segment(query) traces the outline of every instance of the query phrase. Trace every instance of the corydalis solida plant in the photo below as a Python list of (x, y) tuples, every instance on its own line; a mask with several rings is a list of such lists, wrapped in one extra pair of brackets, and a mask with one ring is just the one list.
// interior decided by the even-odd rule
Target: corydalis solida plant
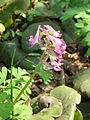
[(45, 58), (44, 56), (43, 62), (46, 66), (47, 69), (54, 69), (56, 71), (61, 71), (61, 66), (60, 68), (61, 64), (62, 60), (63, 62), (63, 56), (62, 56), (66, 51), (65, 52), (66, 48), (66, 45), (64, 41), (61, 37), (62, 34), (60, 34), (60, 31), (56, 31), (49, 25), (43, 25), (43, 26), (42, 28), (39, 24), (35, 37), (31, 36), (30, 35), (29, 44), (32, 48), (37, 42), (42, 50), (43, 50), (44, 47), (45, 54)]
[[(66, 48), (66, 45), (64, 41), (61, 37), (60, 31), (55, 31), (51, 26), (47, 25), (43, 25), (43, 27), (42, 27), (39, 25), (35, 36), (33, 37), (34, 36), (30, 36), (29, 43), (29, 44), (32, 48), (36, 43), (38, 43), (42, 51), (43, 49), (44, 51), (40, 59), (40, 64), (43, 60), (43, 62), (46, 66), (47, 69), (54, 69), (56, 71), (61, 71), (61, 62), (63, 61), (63, 57), (62, 56), (66, 51), (65, 52)], [(20, 98), (24, 91), (30, 83), (37, 73), (38, 69), (38, 66), (40, 65), (37, 65), (32, 75), (29, 80), (22, 89), (14, 101), (14, 104), (16, 104), (17, 100)]]

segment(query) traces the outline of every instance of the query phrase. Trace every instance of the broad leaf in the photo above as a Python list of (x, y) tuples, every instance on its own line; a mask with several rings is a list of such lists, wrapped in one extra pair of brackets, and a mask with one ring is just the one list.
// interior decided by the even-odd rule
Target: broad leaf
[(32, 120), (53, 120), (55, 119), (47, 115), (46, 116), (42, 116), (38, 114), (34, 115), (29, 118)]
[[(0, 93), (0, 120), (4, 120), (8, 118), (10, 115), (13, 109), (13, 104), (12, 103), (8, 101), (8, 95), (6, 93), (2, 93), (1, 95)], [(9, 102), (4, 102), (7, 101)]]
[(19, 40), (15, 39), (13, 40), (11, 41), (13, 42), (4, 42), (0, 43), (0, 62), (1, 60), (3, 64), (4, 63), (6, 66), (10, 67), (11, 63), (11, 61), (13, 53), (14, 48), (16, 48), (15, 57), (14, 62), (15, 66), (18, 66), (19, 68), (19, 66), (25, 69), (25, 68), (28, 69), (32, 69), (32, 66), (28, 66), (27, 63), (27, 59), (31, 61), (33, 60), (33, 62), (38, 62), (37, 58), (36, 60), (37, 56), (36, 58), (34, 56), (30, 56), (23, 51), (22, 49), (18, 48), (18, 44), (19, 46), (18, 41)]
[(74, 87), (75, 89), (82, 92), (82, 93), (86, 93), (89, 98), (90, 98), (90, 83), (89, 85), (90, 81), (90, 68), (87, 68), (89, 69), (79, 71), (76, 75), (73, 81)]
[(82, 84), (80, 88), (81, 88), (81, 92), (84, 93), (86, 93), (89, 98), (90, 98), (90, 83), (89, 85), (90, 81), (90, 80), (85, 80)]
[(68, 87), (67, 87), (63, 85), (61, 86), (56, 88), (50, 92), (50, 95), (55, 97), (56, 98), (60, 99), (62, 103), (63, 107), (63, 112), (60, 118), (56, 119), (59, 120), (59, 119), (62, 120), (73, 120), (75, 111), (76, 109), (76, 104), (79, 104), (80, 102), (81, 97), (80, 94), (76, 93), (78, 92), (73, 89)]
[(3, 102), (6, 98), (7, 100), (8, 96), (6, 92), (4, 92), (0, 94), (0, 102)]
[[(49, 119), (53, 118), (51, 119), (55, 118), (59, 118), (57, 117), (61, 116), (63, 108), (62, 105), (61, 101), (60, 101), (57, 99), (51, 96), (49, 96), (45, 94), (46, 95), (40, 95), (37, 97), (31, 100), (31, 104), (33, 107), (33, 109), (37, 110), (35, 109), (39, 110), (37, 111), (38, 113), (33, 115), (31, 118), (35, 119), (36, 116), (36, 118), (39, 117), (37, 118), (41, 117), (41, 120), (45, 120), (47, 118), (51, 118)], [(50, 104), (49, 105), (49, 106), (46, 105)], [(46, 106), (48, 107), (43, 107)], [(41, 112), (40, 110), (41, 107)], [(37, 105), (37, 108), (36, 107)]]
[(76, 30), (75, 25), (75, 21), (73, 19), (69, 19), (65, 21), (61, 24), (62, 29), (63, 27), (63, 32), (62, 36), (67, 44), (74, 43), (77, 39)]
[(39, 15), (52, 18), (58, 18), (62, 13), (62, 9), (60, 9), (60, 6), (62, 5), (57, 4), (57, 5), (49, 9), (41, 2), (37, 2), (35, 5), (35, 9), (41, 14)]
[[(53, 107), (50, 108), (52, 108), (50, 112), (49, 110), (50, 110), (49, 108), (45, 108), (40, 111), (40, 107), (39, 109), (40, 103), (40, 97), (44, 96), (42, 95), (40, 95), (35, 98), (31, 100), (31, 105), (34, 110), (34, 114), (36, 114), (31, 117), (32, 119), (33, 120), (35, 119), (36, 120), (35, 117), (39, 119), (39, 117), (41, 117), (40, 120), (45, 120), (47, 116), (48, 117), (51, 119), (50, 115), (52, 115), (53, 117), (55, 117), (54, 114), (55, 114), (57, 113), (56, 111), (58, 110), (57, 107), (54, 106), (59, 102), (62, 103), (62, 107), (61, 108), (63, 107), (61, 114), (59, 114), (58, 118), (57, 116), (56, 119), (57, 120), (74, 120), (74, 116), (76, 112), (75, 113), (76, 109), (76, 104), (79, 104), (81, 99), (81, 98), (80, 94), (76, 93), (78, 92), (73, 89), (69, 87), (63, 85), (58, 87), (57, 87), (52, 90), (51, 90), (50, 94), (51, 98), (52, 98), (52, 95), (55, 100), (57, 97), (58, 102), (54, 103), (56, 102), (53, 103)], [(41, 103), (44, 103), (40, 105), (46, 105), (44, 104), (48, 105), (47, 104), (50, 100), (49, 98), (49, 101), (47, 97), (45, 98), (43, 98)], [(54, 112), (53, 116), (52, 114), (52, 112), (53, 114)], [(45, 104), (44, 102), (45, 100)], [(43, 119), (42, 117), (43, 115)], [(82, 120), (81, 118), (80, 120)], [(56, 108), (53, 108), (54, 107)]]
[(8, 102), (6, 103), (0, 103), (0, 119), (3, 120), (7, 119), (10, 115), (11, 111), (12, 113), (13, 108), (13, 104)]

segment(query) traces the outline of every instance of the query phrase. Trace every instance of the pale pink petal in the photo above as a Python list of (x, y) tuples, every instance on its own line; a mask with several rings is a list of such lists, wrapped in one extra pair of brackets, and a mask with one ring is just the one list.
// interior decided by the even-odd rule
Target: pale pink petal
[(59, 33), (61, 32), (60, 31), (56, 31), (49, 25), (44, 25), (44, 27), (49, 31), (47, 32), (52, 32), (50, 34), (54, 36), (55, 37), (61, 37), (63, 35)]
[(45, 66), (46, 64), (46, 69), (49, 70), (54, 69), (54, 67), (48, 63), (46, 61)]
[(60, 54), (61, 54), (62, 51), (61, 50), (62, 46), (62, 42), (59, 38), (55, 38), (55, 37), (47, 34), (49, 38), (53, 44), (55, 48), (55, 51)]
[(47, 53), (45, 57), (43, 60), (44, 63), (46, 63), (47, 59), (48, 61), (49, 55)]
[(60, 66), (55, 66), (54, 69), (56, 71), (61, 71), (62, 70)]
[(29, 43), (30, 46), (33, 47), (33, 40), (34, 40), (33, 36), (30, 36)]
[(35, 37), (33, 39), (33, 36), (30, 36), (29, 43), (29, 44), (32, 48), (37, 42), (38, 44), (38, 42), (40, 38), (39, 39), (40, 35), (40, 26), (39, 24)]

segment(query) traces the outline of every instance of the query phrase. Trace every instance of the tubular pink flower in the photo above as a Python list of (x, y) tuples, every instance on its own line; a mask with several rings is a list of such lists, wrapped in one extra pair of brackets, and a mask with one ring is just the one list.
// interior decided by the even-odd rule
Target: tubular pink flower
[(54, 36), (55, 37), (61, 37), (62, 34), (60, 34), (60, 31), (56, 31), (49, 25), (44, 25), (45, 29), (46, 28), (49, 33), (50, 34)]
[[(47, 69), (54, 69), (56, 71), (61, 71), (61, 66), (60, 68), (61, 64), (62, 60), (63, 62), (62, 55), (58, 54), (50, 48), (48, 48), (46, 52), (46, 56), (44, 60), (45, 61), (43, 61), (46, 66)], [(49, 55), (55, 56), (54, 57), (57, 59), (52, 59)], [(48, 57), (50, 59), (50, 63), (49, 61), (47, 65), (47, 63)], [(47, 54), (48, 54), (48, 55), (47, 55)]]
[(62, 56), (65, 52), (66, 54), (66, 45), (64, 41), (61, 37), (60, 31), (56, 31), (49, 25), (44, 25), (43, 29), (39, 24), (35, 37), (33, 39), (33, 36), (30, 36), (29, 43), (29, 44), (32, 48), (36, 43), (39, 43), (40, 48), (42, 49), (43, 48), (47, 48), (43, 50), (45, 50), (46, 57), (45, 55), (45, 57), (43, 61), (43, 62), (46, 66), (47, 69), (54, 69), (56, 71), (61, 71), (61, 66), (60, 68), (61, 64), (62, 60), (63, 62), (63, 56)]
[(51, 64), (53, 67), (55, 71), (61, 71), (61, 66), (60, 68), (61, 64), (60, 62), (57, 62), (52, 59), (51, 60)]
[(62, 63), (57, 62), (52, 59), (51, 59), (49, 63), (48, 62), (44, 62), (45, 66), (46, 64), (46, 69), (54, 69), (56, 71), (61, 71), (61, 66), (60, 68), (61, 64)]
[(57, 38), (51, 35), (47, 34), (47, 35), (49, 39), (53, 44), (56, 52), (59, 54), (63, 54), (65, 52), (66, 46), (66, 45), (63, 39)]
[(38, 44), (38, 42), (40, 38), (40, 26), (39, 24), (35, 37), (33, 39), (33, 36), (30, 36), (29, 43), (29, 44), (32, 48), (37, 42)]
[[(56, 52), (60, 54), (64, 53), (66, 48), (66, 45), (63, 39), (61, 39), (50, 34), (49, 33), (48, 31), (42, 28), (41, 29), (44, 34), (46, 34), (46, 35), (48, 38), (53, 44)], [(44, 24), (44, 26), (45, 26), (45, 25)]]

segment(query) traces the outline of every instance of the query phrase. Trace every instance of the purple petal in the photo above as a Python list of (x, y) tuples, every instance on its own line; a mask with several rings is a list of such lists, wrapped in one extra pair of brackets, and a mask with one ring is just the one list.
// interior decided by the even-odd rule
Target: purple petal
[(55, 66), (54, 69), (56, 71), (61, 71), (62, 70), (60, 66)]
[(53, 43), (55, 50), (58, 54), (63, 54), (61, 53), (65, 52), (66, 46), (65, 41), (64, 43), (63, 39), (60, 39), (48, 34), (47, 34), (52, 43)]

